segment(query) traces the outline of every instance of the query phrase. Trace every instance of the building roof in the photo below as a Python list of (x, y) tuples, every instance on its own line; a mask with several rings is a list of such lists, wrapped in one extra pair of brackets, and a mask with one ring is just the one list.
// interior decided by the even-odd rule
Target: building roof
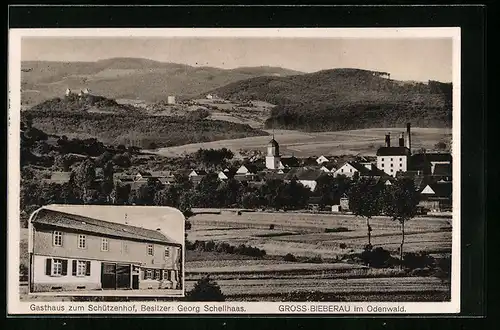
[(69, 182), (71, 175), (72, 172), (52, 172), (49, 180), (53, 182)]
[(267, 144), (274, 146), (279, 146), (278, 142), (273, 138), (269, 141), (269, 143)]
[(416, 154), (412, 155), (411, 160), (414, 163), (435, 162), (450, 162), (452, 161), (452, 157), (450, 153), (418, 153), (420, 154)]
[(287, 173), (285, 177), (286, 180), (291, 180), (295, 178), (300, 181), (300, 180), (311, 181), (317, 180), (320, 176), (325, 175), (324, 172), (318, 169), (300, 168), (294, 168)]
[(299, 166), (299, 159), (293, 156), (291, 157), (281, 157), (280, 162), (281, 160), (282, 165), (286, 167), (295, 167)]
[(64, 212), (42, 208), (38, 211), (36, 215), (32, 220), (32, 224), (42, 224), (62, 228), (109, 236), (114, 236), (136, 240), (147, 241), (161, 243), (176, 243), (172, 239), (168, 237), (159, 230), (153, 230), (114, 222), (110, 222)]
[(430, 196), (434, 197), (447, 198), (451, 197), (452, 193), (452, 182), (439, 182), (435, 183), (432, 183), (428, 185), (434, 192), (435, 193)]
[(408, 148), (404, 147), (382, 147), (377, 150), (377, 156), (408, 156), (410, 155), (410, 151)]
[(452, 173), (452, 171), (451, 164), (436, 164), (434, 168), (433, 176), (434, 175), (450, 176)]

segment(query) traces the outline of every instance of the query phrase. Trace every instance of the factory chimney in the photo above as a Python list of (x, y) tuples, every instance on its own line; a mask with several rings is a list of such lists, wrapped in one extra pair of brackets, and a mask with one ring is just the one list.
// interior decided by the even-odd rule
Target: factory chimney
[(399, 143), (399, 147), (404, 147), (405, 145), (404, 133), (402, 133), (400, 134)]
[(386, 147), (390, 147), (390, 132), (386, 134), (385, 139), (385, 143)]
[(406, 142), (406, 146), (410, 151), (411, 153), (411, 123), (407, 123), (407, 133), (406, 131), (407, 137)]

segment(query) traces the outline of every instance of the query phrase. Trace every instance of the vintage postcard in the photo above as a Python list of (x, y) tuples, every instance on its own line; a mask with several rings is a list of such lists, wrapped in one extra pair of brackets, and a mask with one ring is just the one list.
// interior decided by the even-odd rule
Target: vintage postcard
[(9, 36), (8, 207), (8, 314), (328, 314), (381, 314), (458, 313), (460, 309), (460, 28), (197, 29), (11, 29)]

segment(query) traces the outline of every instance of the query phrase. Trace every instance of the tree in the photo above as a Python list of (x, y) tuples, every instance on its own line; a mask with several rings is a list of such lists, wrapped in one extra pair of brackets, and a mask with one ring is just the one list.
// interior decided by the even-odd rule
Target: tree
[(110, 195), (113, 204), (122, 205), (127, 203), (129, 199), (131, 190), (131, 186), (128, 184), (124, 185), (120, 183), (116, 183), (113, 190)]
[(262, 204), (268, 207), (272, 207), (277, 210), (282, 207), (282, 202), (280, 198), (281, 191), (284, 186), (283, 180), (275, 179), (267, 180), (260, 188), (259, 193), (263, 203)]
[(414, 181), (409, 178), (403, 178), (398, 180), (390, 187), (386, 188), (387, 194), (385, 199), (385, 205), (384, 205), (386, 214), (391, 217), (394, 221), (398, 221), (400, 223), (402, 236), (401, 238), (400, 251), (400, 260), (403, 261), (403, 250), (405, 235), (405, 223), (416, 216), (417, 212), (417, 205), (419, 201), (417, 192), (414, 185)]
[(225, 297), (220, 288), (220, 286), (207, 275), (199, 280), (197, 282), (192, 290), (187, 293), (186, 298), (189, 301), (225, 301)]
[(333, 176), (327, 175), (322, 175), (317, 179), (317, 183), (316, 187), (314, 191), (314, 195), (321, 198), (319, 203), (320, 207), (324, 207), (326, 205), (333, 205), (334, 201), (334, 194), (335, 180)]
[(90, 188), (94, 182), (96, 174), (95, 171), (95, 166), (92, 160), (87, 158), (76, 168), (74, 176), (74, 181), (77, 186), (81, 188), (84, 195), (86, 195), (86, 190)]
[(96, 165), (102, 167), (104, 167), (106, 163), (107, 163), (113, 159), (113, 155), (108, 151), (106, 151), (100, 155), (96, 158)]
[(295, 180), (291, 180), (290, 182), (283, 185), (279, 193), (280, 204), (285, 207), (289, 209), (300, 209), (305, 207), (311, 194), (311, 190), (303, 185), (299, 182)]
[(446, 150), (447, 146), (447, 144), (443, 141), (439, 141), (441, 142), (436, 143), (434, 147), (436, 148), (434, 149), (441, 150)]
[(143, 205), (154, 205), (154, 199), (156, 194), (162, 187), (161, 183), (157, 179), (149, 178), (147, 182), (134, 191), (130, 196), (129, 200), (132, 204)]
[(180, 197), (176, 188), (172, 186), (168, 186), (158, 191), (157, 191), (154, 197), (154, 204), (160, 206), (168, 206), (177, 207), (179, 203), (179, 197)]
[(243, 187), (240, 182), (234, 179), (230, 179), (220, 184), (217, 190), (217, 194), (216, 194), (218, 201), (219, 206), (229, 206), (240, 205), (243, 192)]
[(349, 192), (349, 207), (356, 216), (364, 217), (366, 219), (368, 243), (368, 246), (371, 247), (371, 233), (372, 229), (370, 225), (370, 220), (372, 217), (380, 214), (382, 205), (382, 187), (378, 184), (374, 183), (374, 179), (367, 179), (363, 178), (356, 182), (351, 188)]

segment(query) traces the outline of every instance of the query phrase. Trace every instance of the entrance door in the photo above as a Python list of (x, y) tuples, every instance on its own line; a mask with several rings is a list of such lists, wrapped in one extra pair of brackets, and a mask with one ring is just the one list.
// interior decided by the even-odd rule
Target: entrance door
[(103, 289), (116, 289), (116, 264), (110, 263), (102, 263), (101, 272), (101, 284)]
[(128, 264), (117, 264), (116, 267), (116, 287), (119, 289), (126, 288), (130, 288), (131, 286), (131, 266)]

